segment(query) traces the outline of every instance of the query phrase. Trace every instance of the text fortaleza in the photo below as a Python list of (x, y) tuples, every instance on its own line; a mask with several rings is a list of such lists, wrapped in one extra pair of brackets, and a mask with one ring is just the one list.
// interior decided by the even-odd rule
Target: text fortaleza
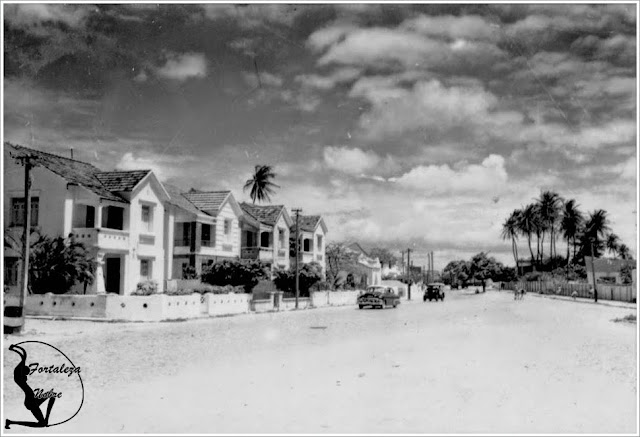
[(29, 376), (36, 372), (41, 373), (58, 373), (65, 374), (69, 377), (73, 374), (79, 374), (81, 369), (78, 367), (72, 366), (70, 367), (65, 365), (64, 363), (58, 366), (52, 365), (48, 367), (43, 367), (38, 364), (40, 363), (31, 363), (29, 366), (30, 371)]

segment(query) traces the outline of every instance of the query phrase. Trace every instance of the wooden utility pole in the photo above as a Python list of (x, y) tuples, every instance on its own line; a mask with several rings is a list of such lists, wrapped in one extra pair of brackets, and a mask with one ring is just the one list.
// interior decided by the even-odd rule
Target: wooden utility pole
[(295, 263), (295, 309), (298, 309), (299, 305), (299, 251), (300, 247), (299, 234), (300, 236), (299, 227), (299, 213), (303, 210), (299, 208), (295, 208), (291, 210), (296, 214), (296, 218), (295, 255), (296, 256)]
[(407, 250), (407, 259), (408, 273), (409, 271), (408, 278), (408, 282), (409, 280), (408, 287), (408, 300), (411, 300), (411, 281), (412, 281), (411, 277), (410, 258), (411, 249), (409, 247)]
[(594, 263), (594, 256), (593, 243), (591, 238), (589, 238), (590, 243), (591, 259), (592, 276), (594, 291), (594, 298), (596, 303), (597, 303), (598, 297), (597, 287), (595, 274)]
[(24, 178), (24, 199), (25, 203), (23, 213), (22, 263), (21, 282), (20, 280), (21, 288), (18, 298), (18, 303), (17, 307), (5, 306), (4, 311), (5, 323), (4, 328), (6, 333), (19, 333), (23, 331), (24, 327), (24, 308), (28, 291), (28, 282), (29, 272), (31, 213), (30, 176), (30, 172), (34, 165), (29, 155), (15, 157), (25, 167)]

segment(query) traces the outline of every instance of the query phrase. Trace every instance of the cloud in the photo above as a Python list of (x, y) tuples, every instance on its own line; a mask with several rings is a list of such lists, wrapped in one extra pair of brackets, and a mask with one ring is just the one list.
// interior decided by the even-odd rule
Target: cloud
[(358, 78), (361, 74), (361, 70), (356, 68), (339, 68), (332, 73), (326, 76), (316, 75), (318, 74), (298, 75), (295, 79), (295, 81), (301, 83), (303, 86), (323, 90), (329, 90), (334, 88), (338, 85), (350, 82)]
[(343, 39), (347, 34), (357, 29), (357, 27), (352, 25), (339, 25), (333, 24), (315, 31), (308, 37), (307, 44), (313, 51), (322, 51), (327, 48)]
[(203, 6), (206, 17), (212, 20), (234, 20), (241, 28), (254, 30), (267, 24), (291, 27), (297, 17), (304, 12), (305, 7), (301, 5), (273, 4), (208, 4)]
[(40, 4), (32, 3), (23, 3), (21, 4), (10, 4), (4, 5), (4, 17), (12, 25), (26, 29), (35, 34), (43, 34), (47, 32), (46, 28), (49, 23), (61, 23), (72, 28), (78, 28), (84, 25), (93, 8), (83, 5)]
[(207, 63), (204, 54), (200, 53), (189, 53), (177, 54), (173, 53), (168, 55), (165, 64), (156, 70), (156, 74), (160, 77), (179, 81), (183, 81), (192, 78), (201, 78), (206, 76), (207, 72)]
[(180, 155), (182, 156), (166, 155), (162, 155), (151, 152), (142, 152), (140, 153), (126, 152), (114, 167), (118, 170), (132, 170), (149, 169), (153, 171), (160, 180), (167, 180), (182, 176), (185, 167), (193, 167), (198, 164), (199, 159), (192, 156)]
[(414, 31), (425, 35), (455, 40), (464, 39), (495, 41), (499, 39), (499, 27), (494, 24), (490, 23), (483, 17), (476, 15), (455, 16), (449, 15), (432, 16), (423, 14), (415, 18), (409, 19), (402, 23), (401, 28)]
[(451, 195), (465, 193), (498, 193), (503, 191), (507, 182), (507, 175), (504, 158), (499, 155), (490, 155), (479, 164), (473, 164), (452, 168), (448, 164), (439, 165), (419, 166), (397, 178), (389, 179), (397, 184), (404, 187), (428, 191), (430, 195)]
[(323, 158), (328, 168), (355, 175), (374, 169), (381, 163), (382, 159), (374, 151), (364, 151), (359, 148), (352, 148), (336, 146), (328, 146), (324, 148)]

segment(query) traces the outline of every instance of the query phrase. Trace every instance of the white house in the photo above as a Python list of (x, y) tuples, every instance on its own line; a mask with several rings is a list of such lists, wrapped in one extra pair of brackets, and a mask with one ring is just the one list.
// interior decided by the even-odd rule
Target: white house
[(167, 278), (182, 278), (186, 267), (193, 267), (198, 275), (208, 265), (224, 259), (239, 259), (241, 254), (240, 243), (240, 219), (244, 213), (230, 191), (214, 191), (206, 192), (200, 191), (184, 193), (175, 187), (165, 184), (170, 196), (166, 229), (173, 235), (172, 246), (167, 251), (172, 254), (173, 260), (167, 271)]
[(265, 206), (250, 204), (244, 202), (240, 204), (245, 216), (241, 221), (241, 229), (242, 233), (241, 240), (241, 259), (259, 259), (272, 268), (288, 269), (290, 265), (289, 252), (289, 238), (292, 221), (284, 205), (269, 205)]
[[(24, 189), (24, 168), (14, 160), (14, 156), (29, 155), (36, 166), (31, 171), (31, 185), (30, 190), (32, 210), (31, 227), (38, 233), (54, 237), (61, 236), (72, 238), (85, 244), (97, 261), (96, 280), (87, 288), (86, 293), (103, 293), (130, 294), (140, 281), (155, 280), (161, 288), (165, 278), (165, 268), (164, 203), (169, 200), (169, 195), (151, 170), (121, 171), (104, 172), (90, 164), (40, 151), (5, 143), (4, 167), (4, 208), (5, 232), (18, 238), (23, 229)], [(5, 271), (18, 271), (18, 254), (9, 249), (5, 254)], [(10, 287), (17, 286), (17, 276), (10, 274), (5, 282)]]
[(380, 285), (382, 282), (382, 268), (379, 259), (371, 257), (357, 242), (352, 242), (344, 245), (345, 249), (349, 252), (357, 254), (357, 263), (367, 271), (367, 285)]
[[(326, 265), (325, 252), (327, 228), (321, 216), (317, 215), (304, 216), (300, 215), (298, 219), (300, 226), (300, 248), (301, 248), (299, 260), (304, 263), (316, 262), (321, 265), (324, 276)], [(296, 226), (295, 221), (291, 228), (291, 234), (295, 239)]]

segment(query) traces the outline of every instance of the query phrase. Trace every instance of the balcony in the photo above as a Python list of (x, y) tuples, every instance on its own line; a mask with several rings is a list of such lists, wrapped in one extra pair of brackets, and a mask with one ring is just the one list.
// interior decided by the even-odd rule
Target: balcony
[(241, 247), (241, 259), (257, 259), (265, 261), (273, 261), (273, 247)]
[(190, 247), (191, 243), (189, 238), (177, 238), (179, 239), (174, 239), (174, 247)]
[(105, 228), (73, 228), (74, 237), (76, 241), (82, 243), (87, 247), (93, 247), (104, 250), (123, 251), (129, 251), (129, 232), (120, 230)]

